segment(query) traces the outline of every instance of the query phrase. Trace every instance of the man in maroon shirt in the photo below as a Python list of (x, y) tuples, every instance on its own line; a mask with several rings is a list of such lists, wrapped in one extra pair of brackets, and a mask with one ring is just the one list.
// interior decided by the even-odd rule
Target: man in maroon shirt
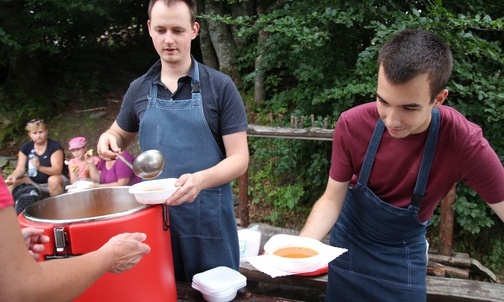
[(499, 158), (483, 136), (481, 129), (452, 108), (442, 105), (449, 93), (445, 87), (450, 77), (453, 65), (451, 51), (440, 38), (427, 31), (416, 29), (401, 31), (384, 45), (379, 56), (378, 82), (375, 102), (355, 107), (343, 113), (340, 117), (334, 133), (332, 163), (330, 174), (325, 192), (315, 204), (300, 235), (321, 240), (331, 229), (331, 245), (347, 248), (347, 252), (330, 263), (326, 301), (426, 301), (426, 248), (425, 231), (435, 207), (457, 181), (463, 181), (477, 192), (504, 221), (504, 170)]

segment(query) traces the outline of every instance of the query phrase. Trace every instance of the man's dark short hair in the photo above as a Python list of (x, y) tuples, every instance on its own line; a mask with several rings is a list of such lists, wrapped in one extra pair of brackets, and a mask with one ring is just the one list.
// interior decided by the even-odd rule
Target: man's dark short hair
[(453, 64), (452, 54), (449, 47), (445, 44), (441, 38), (428, 31), (420, 29), (407, 29), (400, 32), (385, 43), (381, 49), (378, 61), (378, 67), (382, 68), (387, 79), (391, 83), (396, 85), (405, 83), (422, 74), (427, 74), (430, 85), (431, 101), (433, 102), (436, 96), (441, 90), (445, 88), (452, 72)]

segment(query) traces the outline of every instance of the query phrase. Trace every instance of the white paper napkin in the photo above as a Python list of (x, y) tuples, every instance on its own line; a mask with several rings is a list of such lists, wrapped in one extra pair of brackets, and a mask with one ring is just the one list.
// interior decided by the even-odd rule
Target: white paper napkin
[[(310, 273), (308, 272), (286, 272), (275, 267), (274, 258), (269, 255), (259, 255), (261, 256), (248, 257), (246, 260), (253, 266), (258, 270), (269, 275), (273, 278), (282, 276), (291, 275), (302, 273)], [(323, 244), (323, 247), (319, 251), (322, 258), (321, 264), (318, 268), (312, 271), (316, 271), (321, 268), (327, 266), (329, 262), (330, 262), (348, 250), (344, 248), (333, 247), (329, 245)]]

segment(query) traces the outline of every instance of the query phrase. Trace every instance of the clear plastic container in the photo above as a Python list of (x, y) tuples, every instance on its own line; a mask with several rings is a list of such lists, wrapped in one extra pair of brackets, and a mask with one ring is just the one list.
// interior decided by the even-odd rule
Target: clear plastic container
[(261, 233), (259, 230), (258, 225), (253, 225), (246, 229), (238, 230), (239, 245), (240, 251), (240, 262), (245, 262), (247, 257), (257, 256), (259, 252), (261, 240)]

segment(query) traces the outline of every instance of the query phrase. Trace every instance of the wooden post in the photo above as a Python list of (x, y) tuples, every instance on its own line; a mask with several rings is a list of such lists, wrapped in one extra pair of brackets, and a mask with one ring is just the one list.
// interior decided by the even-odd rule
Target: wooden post
[(441, 204), (440, 232), (439, 235), (439, 254), (445, 256), (452, 256), (452, 246), (454, 223), (454, 211), (452, 207), (455, 200), (456, 183), (450, 190), (446, 196), (442, 199)]
[(247, 170), (243, 175), (239, 177), (238, 181), (239, 189), (239, 210), (240, 222), (240, 226), (245, 228), (249, 226), (249, 218), (248, 195), (248, 168)]

